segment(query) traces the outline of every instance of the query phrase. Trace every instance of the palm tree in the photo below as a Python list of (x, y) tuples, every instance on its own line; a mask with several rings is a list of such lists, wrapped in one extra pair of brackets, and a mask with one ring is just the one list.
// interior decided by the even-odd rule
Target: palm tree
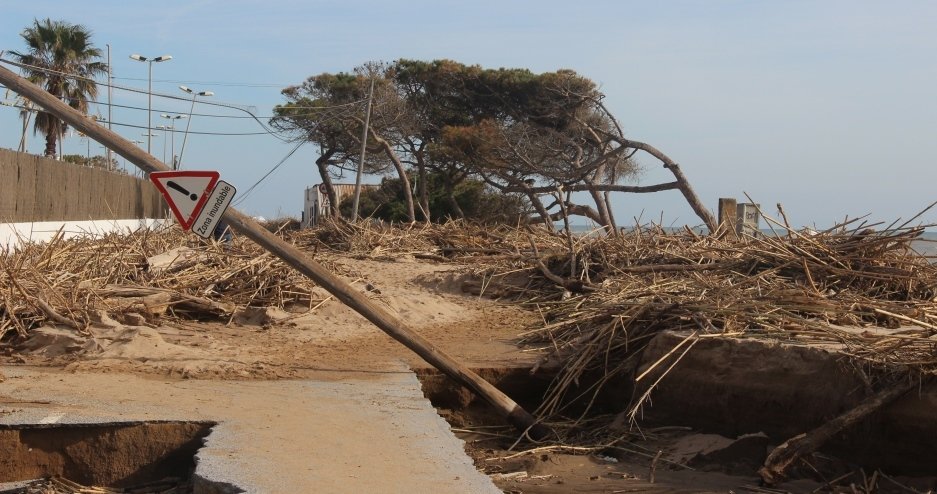
[[(107, 64), (96, 60), (101, 56), (100, 50), (91, 44), (91, 31), (81, 25), (47, 19), (42, 21), (34, 20), (34, 26), (25, 28), (21, 34), (29, 49), (26, 53), (11, 52), (14, 58), (23, 65), (23, 70), (27, 78), (78, 111), (87, 113), (89, 104), (97, 95), (97, 86), (93, 78), (107, 73)], [(39, 110), (34, 121), (34, 133), (42, 133), (46, 139), (45, 156), (55, 156), (57, 139), (66, 131), (66, 124), (51, 114)]]

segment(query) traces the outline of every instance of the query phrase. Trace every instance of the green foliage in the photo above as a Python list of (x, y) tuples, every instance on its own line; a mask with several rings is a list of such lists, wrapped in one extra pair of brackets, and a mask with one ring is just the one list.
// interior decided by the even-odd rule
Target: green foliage
[[(526, 209), (524, 200), (515, 194), (503, 194), (486, 187), (484, 183), (476, 180), (466, 180), (455, 186), (452, 194), (467, 219), (487, 223), (516, 223), (525, 213)], [(378, 189), (363, 189), (359, 201), (359, 210), (362, 217), (371, 217), (385, 221), (404, 222), (408, 221), (402, 181), (395, 178), (385, 178)], [(453, 206), (445, 185), (446, 178), (439, 173), (428, 174), (430, 196), (429, 204), (431, 217), (435, 222), (459, 217)], [(349, 197), (342, 201), (340, 208), (345, 217), (350, 216), (353, 198)]]
[(106, 157), (99, 155), (88, 157), (76, 154), (69, 154), (62, 157), (63, 161), (83, 166), (87, 166), (96, 168), (100, 168), (108, 170), (117, 170), (119, 163), (117, 160), (112, 158), (109, 166)]
[[(389, 64), (367, 64), (350, 73), (320, 74), (283, 91), (288, 103), (276, 107), (272, 125), (320, 145), (324, 159), (317, 161), (321, 175), (329, 174), (322, 164), (357, 163), (365, 111), (354, 105), (369, 94), (367, 88), (373, 77), (375, 88), (367, 145), (366, 173), (387, 173), (392, 163), (399, 176), (430, 174), (426, 184), (417, 183), (418, 202), (430, 202), (431, 217), (488, 215), (477, 207), (487, 199), (483, 190), (474, 188), (483, 183), (499, 189), (521, 190), (523, 186), (541, 184), (551, 188), (559, 185), (615, 183), (634, 174), (636, 167), (623, 152), (616, 151), (623, 138), (619, 126), (601, 103), (603, 96), (594, 82), (569, 69), (538, 74), (522, 68), (489, 69), (448, 60), (423, 61), (402, 59)], [(398, 200), (408, 192), (403, 188), (396, 193), (388, 187), (361, 203), (363, 214), (372, 211), (383, 219), (399, 219)]]
[[(10, 51), (16, 61), (25, 65), (23, 70), (27, 78), (78, 111), (87, 113), (89, 104), (97, 95), (97, 86), (93, 79), (107, 73), (107, 65), (99, 60), (102, 52), (91, 44), (91, 31), (81, 25), (47, 19), (41, 21), (35, 20), (33, 25), (24, 29), (21, 35), (28, 48), (27, 52)], [(58, 137), (64, 133), (66, 126), (62, 121), (48, 113), (41, 111), (36, 114), (34, 130), (46, 136), (46, 156), (54, 155)]]

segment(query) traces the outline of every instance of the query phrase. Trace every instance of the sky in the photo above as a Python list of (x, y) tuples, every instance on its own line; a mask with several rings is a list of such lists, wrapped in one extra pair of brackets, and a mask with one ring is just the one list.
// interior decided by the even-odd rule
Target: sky
[[(269, 217), (300, 216), (304, 188), (320, 182), (314, 164), (317, 148), (305, 144), (287, 158), (295, 146), (267, 133), (250, 112), (266, 123), (275, 105), (284, 102), (279, 90), (319, 73), (346, 71), (371, 60), (448, 59), (489, 68), (518, 67), (538, 72), (572, 69), (598, 83), (629, 138), (653, 145), (678, 162), (703, 203), (715, 213), (720, 196), (747, 202), (746, 193), (770, 215), (780, 202), (793, 226), (829, 227), (846, 218), (868, 216), (869, 223), (911, 218), (937, 200), (937, 23), (937, 1), (592, 1), (431, 1), (201, 0), (145, 2), (126, 0), (1, 1), (0, 50), (24, 50), (19, 33), (35, 19), (51, 18), (86, 25), (103, 52), (109, 44), (115, 84), (139, 91), (114, 90), (112, 103), (132, 108), (112, 108), (112, 128), (131, 140), (146, 140), (147, 64), (131, 60), (128, 55), (173, 55), (171, 61), (153, 64), (153, 126), (168, 123), (159, 114), (188, 114), (193, 100), (178, 85), (216, 94), (196, 100), (193, 118), (176, 120), (177, 131), (168, 135), (165, 154), (179, 153), (187, 121), (190, 126), (182, 168), (216, 170), (239, 189), (238, 207), (249, 214)], [(676, 190), (650, 194), (615, 194), (613, 205), (619, 226), (654, 221), (671, 227), (701, 223)], [(16, 149), (22, 126), (16, 109), (0, 105), (0, 147)], [(645, 185), (671, 181), (673, 177), (649, 156), (637, 183)], [(66, 137), (65, 154), (100, 154), (102, 147), (78, 135)], [(153, 154), (163, 159), (164, 136), (160, 130), (150, 143)], [(29, 152), (42, 153), (42, 137), (28, 132)], [(937, 208), (923, 214), (915, 223), (937, 223)], [(282, 160), (282, 165), (250, 193), (243, 194)], [(106, 103), (96, 110), (106, 117)]]

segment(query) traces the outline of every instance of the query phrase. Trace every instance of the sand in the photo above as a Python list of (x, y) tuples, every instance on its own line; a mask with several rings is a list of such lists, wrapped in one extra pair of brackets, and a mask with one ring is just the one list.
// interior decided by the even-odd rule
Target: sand
[[(226, 400), (232, 388), (255, 389), (235, 383), (258, 383), (255, 392), (247, 391), (251, 406), (264, 406), (265, 385), (289, 387), (299, 381), (316, 381), (324, 386), (385, 380), (411, 368), (420, 369), (429, 365), (351, 310), (323, 293), (326, 302), (310, 307), (240, 309), (229, 321), (186, 321), (165, 319), (126, 325), (103, 316), (83, 336), (70, 329), (46, 327), (35, 330), (28, 341), (0, 358), (0, 364), (26, 368), (38, 366), (70, 375), (62, 391), (79, 395), (100, 393), (101, 384), (115, 378), (121, 382), (159, 381), (171, 386), (162, 392), (174, 397), (172, 387), (191, 381), (196, 392), (174, 402), (140, 391), (114, 394), (127, 403), (158, 402), (162, 414), (191, 415), (192, 407), (210, 409), (203, 403)], [(518, 334), (542, 322), (538, 313), (461, 292), (463, 274), (470, 266), (419, 261), (409, 257), (379, 260), (347, 258), (338, 259), (351, 283), (460, 362), (477, 369), (530, 368), (541, 354), (520, 349), (515, 343)], [(723, 468), (746, 455), (734, 453), (717, 468), (702, 467), (692, 470), (665, 466), (703, 461), (737, 447), (739, 439), (730, 433), (723, 436), (680, 429), (671, 434), (658, 434), (641, 447), (663, 453), (652, 483), (647, 454), (613, 460), (603, 455), (576, 455), (553, 451), (500, 462), (496, 458), (513, 454), (472, 442), (468, 448), (479, 469), (491, 474), (497, 485), (508, 492), (727, 492), (758, 483), (748, 464), (735, 475)], [(329, 459), (329, 447), (350, 457), (369, 454), (370, 438), (357, 438), (353, 431), (340, 436), (326, 422), (312, 429), (322, 445), (318, 453)], [(380, 467), (388, 462), (370, 462), (368, 475), (405, 485), (408, 468), (419, 468), (419, 464)], [(249, 445), (252, 451), (271, 450), (282, 437), (260, 435), (259, 443)], [(311, 490), (336, 481), (327, 469), (308, 479)], [(819, 485), (802, 480), (784, 486), (792, 492), (810, 491)], [(0, 413), (18, 408), (16, 396), (0, 396)], [(310, 425), (298, 418), (290, 422), (298, 431)], [(355, 407), (340, 412), (354, 421)], [(362, 421), (368, 421), (373, 411), (360, 411)], [(380, 455), (397, 454), (387, 444)], [(332, 474), (349, 474), (338, 466)]]

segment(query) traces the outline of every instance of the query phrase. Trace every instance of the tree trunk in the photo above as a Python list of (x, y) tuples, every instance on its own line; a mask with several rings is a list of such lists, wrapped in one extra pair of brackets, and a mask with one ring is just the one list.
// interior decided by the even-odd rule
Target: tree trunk
[(596, 205), (596, 210), (601, 220), (600, 224), (605, 231), (606, 235), (614, 235), (614, 230), (611, 225), (610, 212), (604, 196), (594, 187), (597, 185), (598, 177), (604, 177), (607, 164), (602, 164), (590, 175), (586, 175), (583, 180), (589, 189), (589, 193)]
[(706, 225), (711, 232), (715, 232), (718, 226), (713, 215), (702, 204), (689, 183), (686, 177), (682, 172), (678, 164), (654, 147), (646, 143), (619, 138), (616, 138), (622, 146), (643, 150), (650, 154), (662, 162), (665, 168), (671, 171), (676, 180), (677, 187), (681, 192), (691, 207), (697, 215)]
[(618, 235), (618, 229), (614, 215), (611, 205), (610, 198), (610, 192), (606, 190), (603, 194), (607, 210), (611, 228), (612, 228), (615, 235)]
[(445, 176), (445, 182), (444, 186), (447, 198), (451, 208), (454, 211), (458, 218), (464, 219), (465, 216), (464, 212), (458, 203), (455, 196), (455, 187), (457, 184), (453, 177), (447, 173)]
[(536, 193), (534, 193), (531, 186), (524, 182), (517, 182), (529, 199), (531, 203), (539, 215), (542, 223), (546, 225), (551, 232), (555, 230), (553, 223), (550, 218), (550, 215), (539, 198)]
[(797, 461), (823, 447), (829, 440), (838, 435), (845, 429), (860, 421), (890, 404), (920, 384), (909, 379), (902, 383), (897, 383), (883, 389), (870, 397), (854, 408), (806, 433), (793, 437), (771, 451), (758, 473), (769, 487), (785, 479), (787, 472)]
[(595, 203), (598, 217), (598, 222), (603, 228), (608, 235), (612, 234), (612, 230), (609, 218), (609, 211), (602, 195), (591, 186), (595, 185), (592, 180), (586, 180), (587, 185), (590, 186), (589, 193)]
[(407, 208), (408, 219), (413, 224), (416, 220), (415, 211), (411, 186), (408, 176), (399, 158), (390, 145), (386, 140), (382, 138), (372, 131), (372, 135), (380, 145), (385, 154), (392, 162), (398, 174), (400, 180), (403, 187)]
[(420, 203), (425, 217), (424, 220), (427, 224), (431, 222), (431, 215), (429, 207), (429, 198), (427, 182), (427, 172), (425, 164), (423, 160), (423, 154), (421, 150), (415, 154), (417, 161), (419, 182), (418, 180), (418, 194)]
[(327, 195), (329, 202), (329, 212), (331, 217), (336, 219), (340, 218), (340, 211), (336, 193), (332, 181), (328, 172), (328, 161), (334, 154), (334, 150), (327, 150), (315, 161), (323, 184), (325, 185)]
[(461, 208), (456, 199), (454, 191), (454, 187), (449, 186), (451, 187), (447, 187), (447, 197), (451, 207), (456, 214), (459, 218), (464, 219), (465, 217), (464, 211)]
[(50, 132), (45, 136), (46, 144), (44, 152), (44, 157), (55, 157), (57, 148), (57, 130)]

